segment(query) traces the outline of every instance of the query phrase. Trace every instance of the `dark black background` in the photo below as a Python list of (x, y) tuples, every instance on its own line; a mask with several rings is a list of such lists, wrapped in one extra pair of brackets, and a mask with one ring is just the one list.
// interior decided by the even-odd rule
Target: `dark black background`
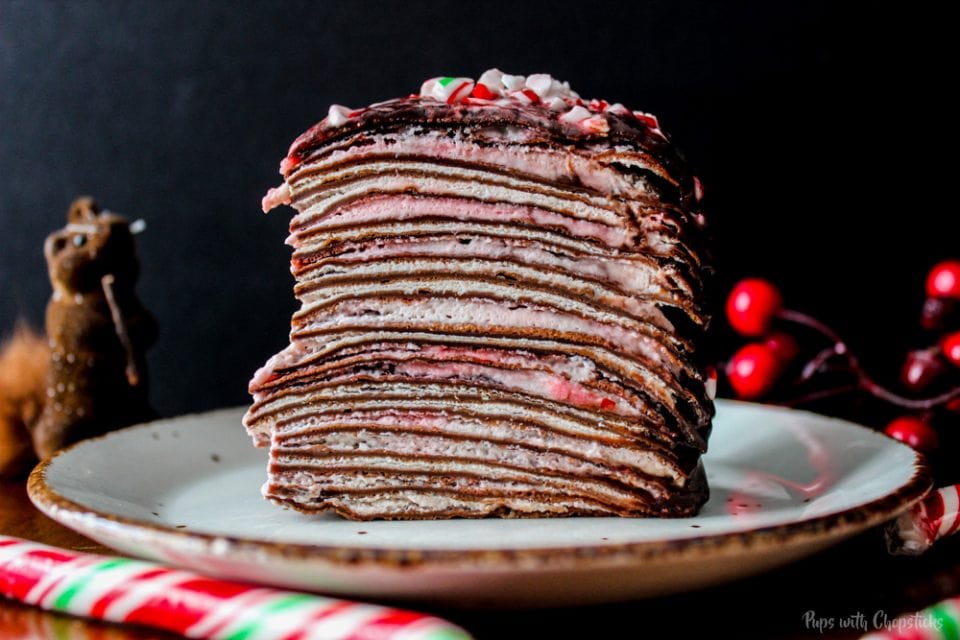
[(276, 167), (293, 138), (324, 115), (331, 101), (354, 106), (415, 91), (427, 76), (476, 75), (491, 65), (520, 74), (545, 71), (567, 80), (585, 97), (602, 97), (655, 113), (704, 179), (723, 285), (745, 274), (762, 274), (781, 283), (790, 303), (833, 322), (872, 361), (895, 368), (913, 333), (924, 273), (935, 261), (957, 253), (956, 162), (936, 160), (957, 153), (957, 105), (947, 98), (956, 77), (956, 47), (949, 19), (912, 5), (891, 11), (839, 9), (833, 3), (553, 2), (19, 2), (0, 1), (0, 331), (9, 331), (19, 315), (39, 326), (50, 289), (40, 248), (47, 233), (60, 226), (72, 197), (89, 192), (111, 209), (149, 222), (140, 244), (143, 267), (140, 296), (159, 319), (163, 336), (151, 354), (154, 402), (164, 415), (246, 402), (245, 382), (262, 361), (285, 344), (292, 299), (285, 234), (288, 211), (260, 214), (259, 197), (279, 180)]

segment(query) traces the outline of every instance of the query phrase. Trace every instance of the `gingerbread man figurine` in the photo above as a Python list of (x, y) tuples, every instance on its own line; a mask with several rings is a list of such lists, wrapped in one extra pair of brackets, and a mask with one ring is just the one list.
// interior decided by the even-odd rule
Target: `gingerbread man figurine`
[(68, 214), (68, 225), (48, 237), (44, 247), (53, 293), (46, 312), (46, 327), (51, 353), (46, 378), (44, 409), (31, 430), (34, 448), (40, 459), (46, 459), (65, 444), (156, 417), (148, 401), (145, 353), (157, 338), (156, 322), (136, 297), (134, 287), (139, 271), (133, 234), (125, 218), (99, 209), (91, 198), (80, 198), (73, 203)]

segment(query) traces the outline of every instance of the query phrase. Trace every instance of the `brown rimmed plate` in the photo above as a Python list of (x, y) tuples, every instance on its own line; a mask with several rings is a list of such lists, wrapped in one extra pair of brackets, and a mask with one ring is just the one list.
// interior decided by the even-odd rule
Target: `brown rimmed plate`
[(241, 424), (242, 409), (230, 409), (143, 424), (75, 445), (35, 469), (29, 481), (29, 495), (40, 510), (59, 522), (121, 552), (176, 564), (214, 575), (340, 595), (428, 602), (448, 605), (535, 606), (605, 602), (666, 594), (724, 582), (790, 563), (898, 515), (929, 491), (931, 482), (923, 461), (913, 450), (867, 428), (806, 412), (720, 400), (706, 463), (712, 497), (697, 517), (682, 519), (577, 518), (510, 520), (499, 519), (397, 522), (351, 522), (332, 515), (309, 516), (275, 506), (261, 499), (260, 487), (265, 478), (266, 451), (254, 449)]

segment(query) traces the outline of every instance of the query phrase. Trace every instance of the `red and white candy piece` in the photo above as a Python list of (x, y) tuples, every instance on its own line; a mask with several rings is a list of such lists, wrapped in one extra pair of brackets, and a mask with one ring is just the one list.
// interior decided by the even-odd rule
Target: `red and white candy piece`
[(601, 113), (593, 116), (592, 117), (579, 123), (582, 129), (590, 133), (601, 135), (606, 135), (609, 131), (609, 124), (606, 118)]
[[(611, 104), (601, 98), (585, 102), (566, 82), (562, 82), (547, 74), (539, 73), (528, 76), (505, 74), (495, 67), (484, 72), (475, 82), (470, 78), (448, 77), (431, 78), (422, 84), (419, 97), (434, 99), (448, 104), (463, 103), (470, 105), (483, 105), (490, 102), (499, 105), (542, 105), (551, 111), (560, 113), (559, 119), (576, 125), (587, 134), (604, 135), (609, 134), (610, 124), (604, 114), (610, 114), (622, 117), (632, 116), (656, 134), (666, 138), (660, 129), (656, 117), (648, 113), (637, 111), (632, 112), (620, 103)], [(353, 116), (346, 111), (336, 114), (331, 113), (328, 119), (331, 124), (340, 123)]]
[(526, 78), (523, 76), (506, 74), (502, 74), (501, 78), (502, 86), (507, 93), (521, 90), (525, 88)]
[(490, 101), (496, 100), (499, 96), (498, 94), (493, 92), (487, 85), (478, 82), (471, 93), (471, 98)]
[(499, 69), (493, 68), (486, 71), (478, 78), (474, 92), (474, 97), (491, 100), (499, 98), (503, 96), (503, 83), (502, 79), (504, 75)]
[(610, 105), (606, 100), (600, 99), (591, 99), (588, 104), (590, 109), (596, 111), (600, 112), (604, 112), (608, 109)]
[(960, 485), (951, 485), (932, 492), (906, 512), (888, 525), (885, 531), (889, 552), (900, 555), (919, 555), (928, 550), (936, 541), (954, 534), (960, 526)]
[(573, 124), (578, 124), (589, 118), (593, 115), (589, 110), (582, 106), (575, 106), (568, 111), (560, 116), (559, 115), (559, 120)]
[(513, 100), (522, 104), (535, 104), (540, 102), (540, 97), (532, 90), (524, 88), (510, 93), (509, 95)]
[(634, 111), (633, 116), (651, 130), (651, 132), (667, 140), (666, 136), (660, 128), (658, 120), (655, 115), (639, 111)]
[(614, 104), (607, 106), (605, 110), (606, 113), (611, 113), (620, 116), (627, 116), (631, 115), (630, 110), (620, 103), (614, 103)]
[(559, 117), (559, 120), (577, 125), (578, 127), (587, 132), (602, 135), (606, 134), (609, 130), (609, 124), (606, 119), (602, 114), (595, 114), (586, 108), (582, 106), (577, 105)]
[(535, 92), (542, 101), (546, 101), (551, 98), (572, 99), (580, 98), (577, 94), (570, 89), (569, 83), (559, 81), (547, 74), (533, 74), (528, 76), (525, 82), (526, 88)]
[(355, 640), (361, 638), (389, 640), (470, 640), (466, 632), (441, 619), (413, 612), (219, 580), (142, 561), (72, 552), (0, 535), (0, 596), (52, 611), (101, 620), (154, 627), (192, 638), (251, 640)]
[(327, 125), (333, 127), (341, 126), (344, 124), (357, 114), (357, 111), (341, 105), (333, 104), (329, 108), (326, 120)]
[(544, 105), (549, 109), (556, 112), (563, 111), (568, 108), (568, 104), (566, 100), (558, 96), (553, 96), (548, 98), (544, 101)]
[(525, 87), (533, 91), (541, 100), (556, 94), (556, 92), (552, 91), (554, 83), (559, 84), (549, 74), (532, 74), (526, 78)]
[(636, 119), (652, 130), (659, 130), (659, 125), (657, 117), (655, 115), (640, 111), (634, 111), (633, 114)]
[(438, 77), (427, 80), (421, 87), (420, 94), (423, 97), (431, 97), (439, 101), (449, 104), (454, 104), (462, 101), (469, 96), (474, 87), (474, 82), (471, 78), (449, 77)]

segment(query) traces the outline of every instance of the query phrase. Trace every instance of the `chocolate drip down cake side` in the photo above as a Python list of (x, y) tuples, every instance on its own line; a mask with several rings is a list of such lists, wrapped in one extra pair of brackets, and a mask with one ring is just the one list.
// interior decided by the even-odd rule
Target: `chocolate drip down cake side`
[(262, 200), (265, 212), (285, 203), (297, 211), (291, 223), (292, 266), (300, 308), (292, 318), (291, 344), (256, 373), (249, 387), (255, 400), (244, 421), (257, 446), (271, 449), (265, 497), (304, 512), (331, 510), (352, 519), (422, 519), (455, 517), (632, 516), (694, 515), (709, 495), (700, 455), (705, 451), (714, 410), (697, 350), (707, 321), (702, 302), (704, 219), (699, 209), (700, 185), (650, 115), (600, 100), (584, 101), (566, 85), (546, 75), (511, 76), (492, 69), (477, 79), (439, 78), (426, 81), (420, 93), (354, 110), (334, 105), (325, 119), (298, 138), (281, 164), (284, 182)]

